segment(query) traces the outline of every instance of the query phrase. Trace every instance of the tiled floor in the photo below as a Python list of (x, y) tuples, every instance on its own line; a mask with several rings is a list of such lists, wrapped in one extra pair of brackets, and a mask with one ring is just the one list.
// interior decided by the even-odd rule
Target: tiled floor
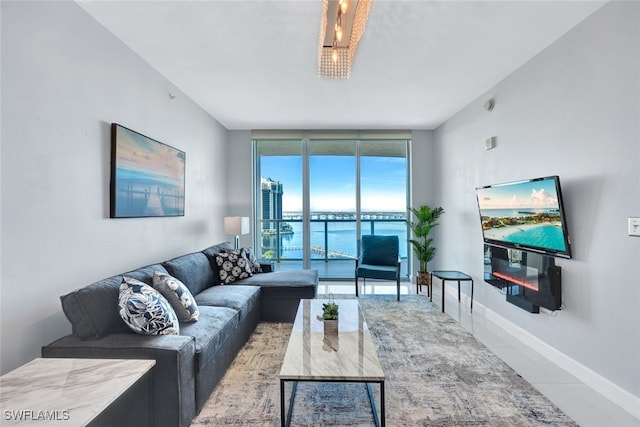
[[(475, 310), (473, 314), (469, 313), (468, 307), (464, 302), (459, 304), (457, 299), (446, 293), (445, 298), (445, 311), (527, 380), (582, 427), (640, 427), (640, 421), (622, 408), (610, 401), (566, 371), (533, 350), (486, 318), (480, 310)], [(338, 282), (320, 281), (318, 294), (355, 294), (353, 282)], [(361, 294), (396, 294), (395, 283), (368, 281), (366, 289), (360, 290)], [(401, 294), (415, 293), (415, 285), (403, 281), (401, 285)], [(434, 286), (434, 304), (441, 305), (441, 296), (439, 286)]]

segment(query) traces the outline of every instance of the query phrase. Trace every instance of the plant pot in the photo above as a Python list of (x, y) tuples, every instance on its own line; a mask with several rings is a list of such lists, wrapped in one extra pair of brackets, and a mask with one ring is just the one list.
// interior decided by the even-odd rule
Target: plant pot
[(337, 319), (335, 320), (325, 320), (323, 321), (324, 325), (324, 334), (327, 335), (338, 335), (338, 321)]
[(430, 285), (430, 274), (427, 270), (427, 272), (418, 272), (418, 276), (417, 281), (418, 279), (418, 285), (422, 286), (426, 286), (429, 287)]

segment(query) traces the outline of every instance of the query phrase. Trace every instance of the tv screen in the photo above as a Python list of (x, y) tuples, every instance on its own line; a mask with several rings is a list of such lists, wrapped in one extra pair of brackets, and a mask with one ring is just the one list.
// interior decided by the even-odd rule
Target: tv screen
[(570, 241), (564, 212), (560, 182), (558, 175), (521, 181), (490, 185), (476, 188), (477, 199), (481, 220), (484, 242), (491, 245), (530, 251), (571, 259)]

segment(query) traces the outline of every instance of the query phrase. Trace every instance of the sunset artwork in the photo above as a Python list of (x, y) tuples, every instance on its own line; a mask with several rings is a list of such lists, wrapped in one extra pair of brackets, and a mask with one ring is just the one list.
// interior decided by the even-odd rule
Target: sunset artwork
[(111, 187), (111, 218), (140, 217), (184, 216), (185, 186), (185, 153), (181, 151), (114, 123), (112, 127), (112, 164)]

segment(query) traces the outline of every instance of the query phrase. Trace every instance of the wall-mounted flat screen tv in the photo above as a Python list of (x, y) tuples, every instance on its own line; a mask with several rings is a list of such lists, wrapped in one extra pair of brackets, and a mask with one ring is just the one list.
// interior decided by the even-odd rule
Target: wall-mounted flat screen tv
[(486, 244), (535, 252), (552, 256), (572, 258), (569, 234), (565, 217), (559, 176), (550, 176), (520, 181), (490, 185), (476, 188), (476, 192), (484, 240)]

